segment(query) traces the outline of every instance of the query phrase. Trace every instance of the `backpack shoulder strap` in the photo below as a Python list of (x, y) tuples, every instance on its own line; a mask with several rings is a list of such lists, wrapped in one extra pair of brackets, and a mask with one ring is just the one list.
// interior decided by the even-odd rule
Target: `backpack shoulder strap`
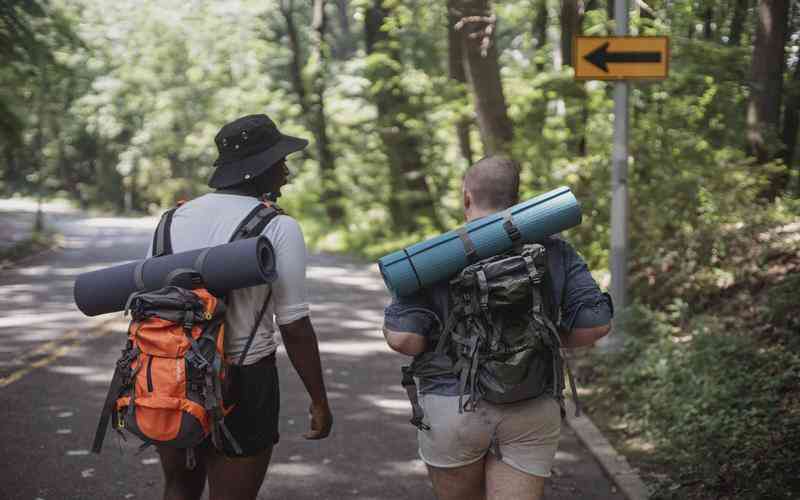
[[(281, 208), (272, 203), (261, 203), (254, 208), (242, 221), (234, 232), (231, 238), (231, 242), (241, 239), (258, 236), (274, 218), (285, 213)], [(253, 341), (259, 326), (265, 314), (272, 295), (272, 289), (271, 286), (267, 296), (260, 310), (246, 342), (245, 347), (240, 356), (238, 362), (239, 365), (243, 365), (247, 354)]]
[(281, 208), (274, 204), (262, 203), (252, 209), (237, 227), (230, 238), (230, 242), (259, 235), (270, 222), (276, 217), (285, 213)]
[(159, 257), (165, 255), (171, 255), (173, 251), (171, 243), (171, 228), (173, 216), (177, 209), (185, 203), (181, 200), (176, 206), (163, 213), (160, 220), (153, 237), (152, 248), (152, 257)]

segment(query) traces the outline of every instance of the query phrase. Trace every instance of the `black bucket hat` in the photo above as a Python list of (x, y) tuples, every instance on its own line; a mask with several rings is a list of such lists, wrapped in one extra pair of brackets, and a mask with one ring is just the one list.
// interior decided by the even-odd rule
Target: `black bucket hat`
[(282, 134), (272, 120), (263, 114), (245, 116), (223, 126), (215, 137), (219, 156), (213, 164), (216, 168), (209, 181), (209, 186), (216, 189), (229, 187), (258, 176), (290, 154), (304, 149), (308, 144), (307, 140)]

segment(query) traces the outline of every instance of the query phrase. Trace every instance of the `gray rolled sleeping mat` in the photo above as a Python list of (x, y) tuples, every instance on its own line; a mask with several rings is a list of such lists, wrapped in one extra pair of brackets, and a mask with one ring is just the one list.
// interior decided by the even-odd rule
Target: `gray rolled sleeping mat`
[(179, 253), (162, 255), (172, 249), (160, 249), (154, 246), (155, 257), (85, 273), (78, 276), (74, 286), (74, 299), (77, 306), (87, 317), (124, 310), (127, 300), (133, 293), (156, 290), (166, 285), (178, 272), (192, 270), (202, 278), (202, 285), (215, 295), (222, 296), (233, 290), (270, 283), (277, 278), (274, 251), (268, 239), (256, 232), (263, 223), (266, 209), (275, 212), (274, 208), (259, 205), (245, 219), (234, 234), (234, 238), (241, 232), (258, 235), (221, 245)]

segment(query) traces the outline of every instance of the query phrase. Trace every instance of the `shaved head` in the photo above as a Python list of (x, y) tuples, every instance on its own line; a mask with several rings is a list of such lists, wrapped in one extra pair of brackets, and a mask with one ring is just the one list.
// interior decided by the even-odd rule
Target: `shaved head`
[(472, 203), (478, 208), (485, 210), (501, 210), (517, 204), (519, 196), (519, 167), (515, 161), (499, 156), (491, 156), (482, 159), (469, 168), (464, 177), (464, 191), (470, 195)]

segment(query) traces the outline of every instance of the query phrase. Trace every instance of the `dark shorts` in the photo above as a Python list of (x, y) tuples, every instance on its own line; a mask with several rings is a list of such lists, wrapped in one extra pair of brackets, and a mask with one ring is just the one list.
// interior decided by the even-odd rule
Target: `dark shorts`
[(279, 431), (278, 427), (280, 408), (280, 396), (278, 375), (274, 353), (251, 365), (230, 367), (230, 389), (225, 398), (226, 404), (235, 403), (233, 410), (224, 418), (224, 422), (244, 452), (239, 456), (223, 435), (223, 454), (233, 457), (257, 455), (279, 442)]

